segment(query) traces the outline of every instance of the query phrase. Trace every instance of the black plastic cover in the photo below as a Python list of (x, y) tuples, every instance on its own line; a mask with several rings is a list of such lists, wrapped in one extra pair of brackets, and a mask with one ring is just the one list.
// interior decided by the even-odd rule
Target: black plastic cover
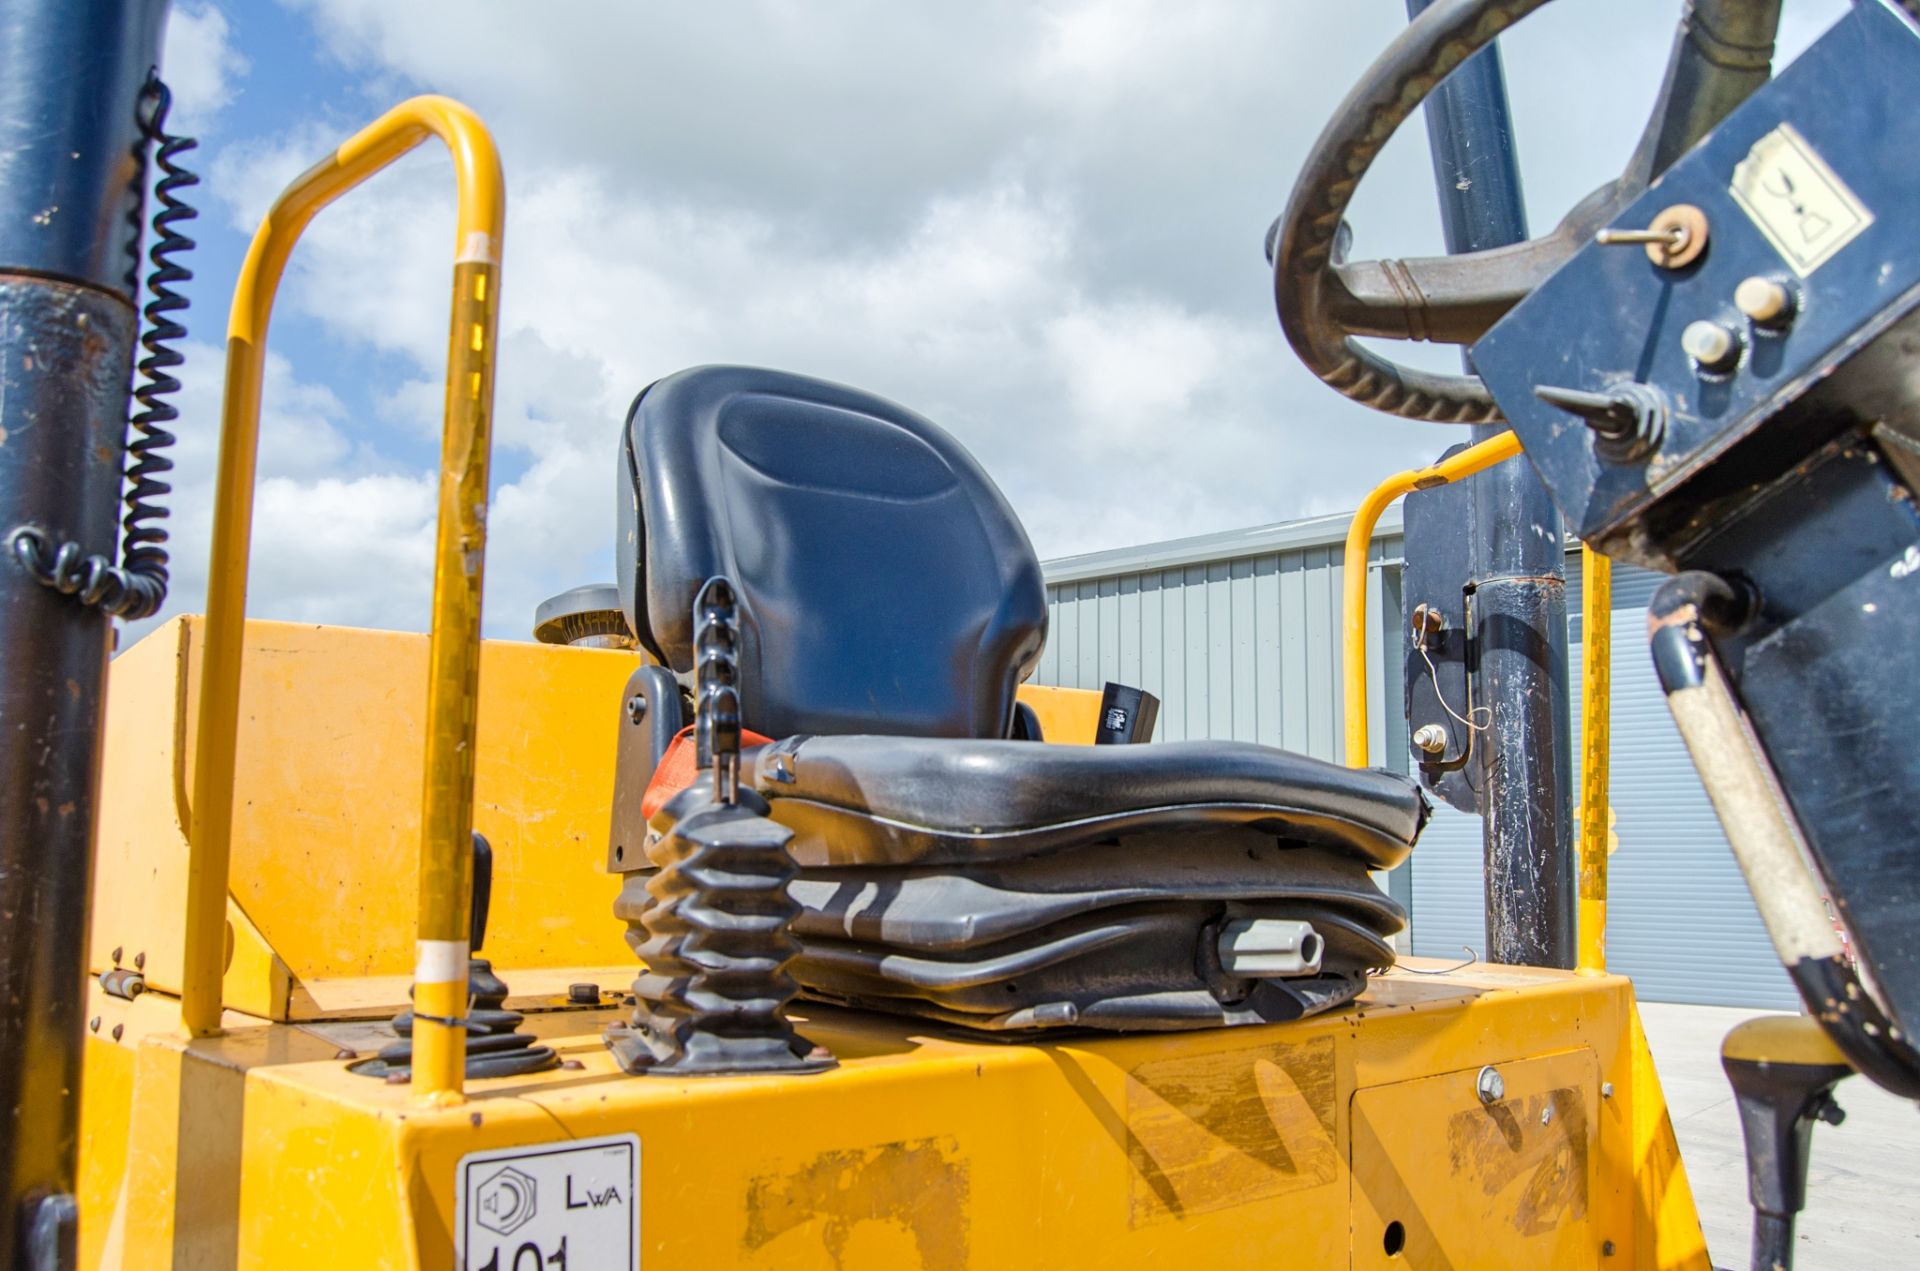
[(741, 695), (747, 728), (777, 737), (804, 733), (868, 733), (947, 738), (1007, 737), (1017, 685), (1036, 665), (1046, 634), (1045, 592), (1039, 565), (1025, 531), (987, 474), (951, 437), (927, 420), (876, 396), (839, 385), (771, 370), (712, 365), (680, 372), (645, 389), (630, 412), (623, 449), (618, 573), (623, 609), (642, 644), (677, 672), (694, 666), (691, 602), (706, 579), (724, 574), (739, 590)]
[(1104, 686), (1095, 735), (1095, 744), (1143, 744), (1151, 741), (1160, 703), (1155, 695), (1142, 689), (1108, 681)]
[(1332, 847), (1365, 860), (1372, 869), (1391, 869), (1405, 858), (1429, 812), (1418, 786), (1395, 773), (1352, 769), (1252, 743), (1198, 740), (1141, 746), (1063, 746), (992, 740), (954, 741), (866, 736), (792, 738), (743, 753), (743, 777), (773, 804), (773, 818), (797, 832), (789, 848), (804, 867), (889, 864), (979, 864), (1036, 855), (1132, 832), (1202, 827), (1253, 826), (1299, 843)]

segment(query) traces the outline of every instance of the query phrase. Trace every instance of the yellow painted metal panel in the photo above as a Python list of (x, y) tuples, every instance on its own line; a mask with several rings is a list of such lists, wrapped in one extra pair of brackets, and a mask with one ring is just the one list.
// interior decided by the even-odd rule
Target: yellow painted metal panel
[[(1630, 1104), (1626, 1110), (1614, 1112), (1632, 1129), (1629, 1158), (1603, 1163), (1603, 1177), (1616, 1186), (1630, 1186), (1636, 1249), (1651, 1250), (1643, 1265), (1663, 1271), (1707, 1271), (1710, 1266), (1705, 1241), (1659, 1080), (1636, 1005), (1626, 1002), (1624, 1034)], [(1618, 1138), (1603, 1140), (1603, 1152)], [(1616, 1091), (1623, 1087), (1615, 1076)]]
[(1031, 707), (1040, 721), (1043, 740), (1049, 743), (1094, 744), (1102, 694), (1091, 690), (1024, 684), (1018, 688), (1017, 699)]
[[(91, 988), (90, 1021), (99, 1020), (99, 1026), (91, 1029), (85, 1043), (76, 1195), (84, 1218), (79, 1227), (79, 1251), (82, 1266), (116, 1265), (118, 1260), (116, 1231), (120, 1228), (128, 1142), (128, 1118), (132, 1105), (135, 1062), (134, 1047), (113, 1040), (113, 1028), (123, 1028), (134, 1004), (110, 998), (96, 986)], [(113, 1261), (106, 1259), (111, 1239), (117, 1249)]]
[[(175, 618), (117, 657), (111, 665), (103, 750), (106, 785), (114, 797), (102, 801), (95, 843), (95, 882), (90, 925), (89, 968), (93, 975), (117, 967), (140, 970), (150, 987), (178, 994), (181, 989), (187, 853), (184, 751), (188, 652), (193, 620)], [(225, 978), (225, 1000), (261, 1017), (284, 1017), (291, 986), (291, 972), (244, 913), (229, 898)]]
[[(237, 760), (232, 881), (237, 946), (227, 977), (227, 1005), (264, 1017), (285, 1015), (289, 986), (260, 958), (277, 953), (295, 986), (387, 976), (386, 1000), (361, 1002), (367, 1014), (386, 1015), (403, 1006), (413, 959), (420, 816), (418, 755), (424, 728), (427, 639), (420, 635), (250, 620), (242, 685), (245, 701)], [(619, 881), (603, 872), (620, 691), (639, 660), (632, 653), (488, 641), (483, 647), (475, 824), (494, 843), (497, 867), (487, 950), (504, 967), (632, 967), (621, 924), (610, 916)], [(116, 795), (102, 809), (92, 947), (95, 970), (110, 966), (112, 949), (144, 953), (149, 986), (179, 993), (186, 858), (184, 791), (191, 786), (193, 700), (199, 680), (198, 619), (169, 622), (115, 660), (109, 678), (107, 782)], [(266, 948), (246, 943), (248, 928), (257, 928)], [(315, 996), (293, 989), (295, 1003)]]
[(1503, 1085), (1500, 1097), (1485, 1103), (1476, 1091), (1477, 1067), (1361, 1090), (1352, 1103), (1353, 1268), (1537, 1266), (1595, 1268), (1602, 1258), (1593, 1201), (1600, 1077), (1594, 1052), (1582, 1048), (1555, 1055), (1499, 1063), (1494, 1069)]
[[(651, 1271), (728, 1266), (820, 1268), (1109, 1268), (1201, 1259), (1213, 1265), (1330, 1265), (1346, 1261), (1352, 1242), (1359, 1107), (1384, 1089), (1495, 1064), (1547, 1064), (1542, 1090), (1569, 1086), (1553, 1066), (1576, 1054), (1591, 1139), (1589, 1208), (1567, 1239), (1615, 1240), (1614, 1267), (1705, 1267), (1698, 1229), (1635, 1024), (1628, 984), (1614, 977), (1484, 966), (1443, 976), (1380, 978), (1355, 1010), (1284, 1026), (1012, 1044), (974, 1041), (903, 1021), (810, 1007), (802, 1029), (842, 1057), (840, 1069), (811, 1077), (637, 1078), (620, 1073), (598, 1037), (614, 1011), (553, 1012), (529, 1017), (529, 1027), (579, 1067), (470, 1084), (462, 1108), (421, 1108), (405, 1090), (347, 1073), (321, 1026), (240, 1028), (195, 1042), (153, 1034), (140, 1040), (129, 1157), (143, 1174), (123, 1225), (126, 1265), (163, 1266), (181, 1248), (214, 1249), (241, 1267), (450, 1265), (458, 1161), (475, 1150), (634, 1132), (641, 1142), (641, 1264)], [(1410, 1125), (1375, 1117), (1368, 1130), (1400, 1159), (1424, 1159), (1432, 1176), (1425, 1213), (1467, 1201), (1448, 1190), (1444, 1151)], [(1529, 1265), (1542, 1237), (1515, 1233), (1510, 1220), (1468, 1265)], [(1613, 1096), (1599, 1100), (1595, 1078), (1613, 1082)], [(204, 1180), (204, 1194), (188, 1196), (184, 1179)]]

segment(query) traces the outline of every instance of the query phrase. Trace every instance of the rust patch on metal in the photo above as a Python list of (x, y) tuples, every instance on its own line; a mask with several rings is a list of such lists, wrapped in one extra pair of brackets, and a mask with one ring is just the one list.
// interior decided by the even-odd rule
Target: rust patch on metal
[(1540, 1236), (1587, 1215), (1589, 1128), (1580, 1091), (1570, 1086), (1457, 1113), (1449, 1120), (1447, 1142), (1453, 1176), (1467, 1186), (1477, 1183), (1487, 1197), (1497, 1197), (1518, 1183), (1522, 1190), (1510, 1209), (1512, 1226), (1521, 1236)]
[(820, 1241), (835, 1267), (843, 1267), (856, 1228), (873, 1222), (906, 1232), (915, 1246), (921, 1271), (961, 1271), (969, 1265), (968, 1208), (971, 1172), (954, 1139), (946, 1136), (821, 1153), (794, 1171), (753, 1178), (748, 1190), (744, 1251), (755, 1252), (789, 1232), (821, 1219)]
[(1334, 1040), (1324, 1037), (1296, 1045), (1272, 1045), (1142, 1063), (1126, 1079), (1126, 1124), (1130, 1165), (1130, 1227), (1232, 1207), (1332, 1183), (1339, 1171), (1339, 1155), (1334, 1136), (1336, 1093)]
[(1698, 622), (1700, 616), (1697, 604), (1689, 602), (1678, 605), (1670, 612), (1664, 615), (1654, 613), (1650, 610), (1647, 616), (1647, 626), (1649, 635), (1655, 634), (1665, 627), (1672, 626), (1685, 626)]

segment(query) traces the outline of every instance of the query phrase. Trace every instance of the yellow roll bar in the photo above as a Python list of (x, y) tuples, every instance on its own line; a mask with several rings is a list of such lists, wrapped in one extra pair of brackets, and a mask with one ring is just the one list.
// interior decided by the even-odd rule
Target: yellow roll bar
[(241, 667), (265, 344), (273, 301), (288, 258), (304, 229), (320, 210), (431, 137), (441, 138), (455, 159), (458, 210), (431, 630), (412, 1072), (414, 1093), (445, 1102), (461, 1098), (464, 1067), (475, 718), (498, 294), (505, 200), (501, 166), (491, 137), (472, 110), (448, 98), (422, 95), (394, 107), (284, 189), (253, 238), (236, 287), (230, 318), (192, 806), (182, 1008), (184, 1025), (192, 1036), (216, 1035), (220, 1028)]
[[(1604, 936), (1606, 908), (1610, 742), (1611, 560), (1589, 549), (1583, 551), (1584, 684), (1583, 771), (1580, 814), (1578, 970), (1596, 974), (1605, 970)], [(1520, 442), (1511, 430), (1471, 446), (1436, 464), (1393, 474), (1369, 493), (1354, 516), (1345, 541), (1343, 568), (1343, 662), (1346, 765), (1358, 768), (1368, 767), (1370, 743), (1368, 725), (1369, 699), (1366, 664), (1368, 551), (1376, 523), (1387, 507), (1408, 492), (1456, 482), (1520, 453)]]

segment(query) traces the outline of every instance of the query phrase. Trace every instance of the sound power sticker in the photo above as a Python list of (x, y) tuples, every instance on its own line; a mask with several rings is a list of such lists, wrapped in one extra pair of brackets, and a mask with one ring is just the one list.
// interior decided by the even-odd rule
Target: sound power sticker
[(639, 1264), (638, 1196), (640, 1146), (636, 1134), (473, 1152), (460, 1159), (456, 1181), (455, 1265), (463, 1271), (637, 1271)]

